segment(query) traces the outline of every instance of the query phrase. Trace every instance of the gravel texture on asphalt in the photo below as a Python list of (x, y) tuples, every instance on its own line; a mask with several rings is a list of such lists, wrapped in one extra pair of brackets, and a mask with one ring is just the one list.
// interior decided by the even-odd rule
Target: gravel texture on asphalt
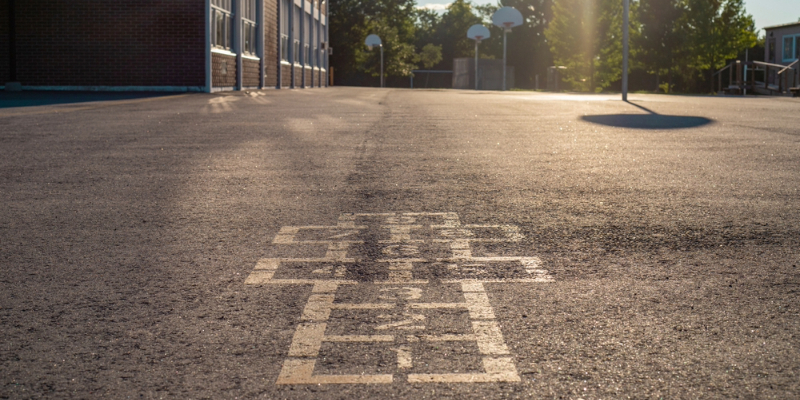
[[(268, 399), (441, 398), (798, 398), (800, 389), (800, 99), (645, 95), (632, 95), (629, 104), (615, 96), (505, 92), (332, 88), (110, 99), (93, 103), (25, 100), (40, 105), (0, 108), (0, 398), (264, 398)], [(311, 285), (245, 284), (259, 260), (323, 257), (327, 245), (274, 243), (283, 227), (333, 226), (350, 214), (456, 213), (462, 226), (514, 226), (517, 240), (468, 242), (474, 257), (536, 257), (553, 282), (483, 284), (518, 380), (486, 383), (414, 383), (411, 374), (482, 373), (486, 348), (469, 341), (419, 341), (424, 335), (469, 334), (474, 316), (463, 308), (424, 309), (412, 312), (333, 309), (325, 335), (389, 335), (402, 343), (327, 341), (320, 346), (314, 375), (388, 375), (391, 383), (347, 384), (277, 384), (313, 293)], [(396, 251), (437, 253), (434, 228), (414, 228), (409, 247), (387, 247), (385, 226), (377, 223), (360, 232), (348, 252), (369, 261), (346, 266), (340, 274), (358, 284), (338, 287), (335, 302), (376, 304), (385, 300), (387, 286), (372, 284), (388, 274), (378, 261)], [(509, 277), (511, 266), (481, 272), (479, 264), (419, 262), (414, 273), (430, 275), (430, 283), (400, 285), (418, 289), (425, 304), (458, 303), (469, 295), (439, 277), (458, 269)], [(275, 274), (291, 278), (311, 267), (300, 263)], [(332, 263), (311, 274), (335, 274), (343, 264)]]

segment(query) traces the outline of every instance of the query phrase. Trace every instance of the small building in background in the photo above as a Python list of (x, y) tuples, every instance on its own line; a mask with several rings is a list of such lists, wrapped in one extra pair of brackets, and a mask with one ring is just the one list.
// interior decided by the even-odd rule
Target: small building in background
[(796, 61), (800, 59), (800, 22), (791, 23), (773, 26), (764, 28), (766, 40), (765, 47), (765, 61), (772, 64), (787, 65), (785, 66), (793, 65), (793, 70), (780, 72), (776, 69), (772, 69), (767, 72), (767, 84), (779, 86), (781, 83), (790, 89), (796, 96), (800, 91), (797, 87), (800, 85), (800, 62)]
[(0, 0), (0, 87), (7, 82), (24, 90), (90, 90), (193, 91), (204, 92), (266, 88), (299, 87), (325, 87), (328, 81), (328, 29), (326, 0)]
[(765, 54), (765, 60), (770, 63), (788, 65), (798, 59), (800, 59), (800, 22), (786, 24), (768, 27), (764, 28), (766, 37)]
[[(480, 59), (478, 71), (478, 90), (502, 90), (503, 76), (503, 60), (487, 59)], [(453, 89), (475, 89), (475, 58), (455, 58), (453, 66)], [(507, 88), (514, 88), (514, 75), (515, 71), (513, 66), (506, 66), (506, 72)]]

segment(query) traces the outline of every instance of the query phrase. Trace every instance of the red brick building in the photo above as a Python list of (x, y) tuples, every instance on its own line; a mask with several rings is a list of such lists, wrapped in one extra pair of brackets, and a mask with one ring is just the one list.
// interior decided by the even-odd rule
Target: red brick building
[(23, 90), (81, 90), (212, 91), (262, 88), (327, 87), (328, 55), (327, 0), (0, 0), (0, 86), (7, 82), (8, 89), (21, 86)]

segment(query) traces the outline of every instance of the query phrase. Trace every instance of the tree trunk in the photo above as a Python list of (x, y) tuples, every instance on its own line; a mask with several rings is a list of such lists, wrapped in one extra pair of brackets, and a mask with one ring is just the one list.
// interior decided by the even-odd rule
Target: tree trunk
[(666, 93), (671, 93), (673, 86), (673, 69), (671, 63), (670, 66), (668, 73), (668, 86), (666, 90)]

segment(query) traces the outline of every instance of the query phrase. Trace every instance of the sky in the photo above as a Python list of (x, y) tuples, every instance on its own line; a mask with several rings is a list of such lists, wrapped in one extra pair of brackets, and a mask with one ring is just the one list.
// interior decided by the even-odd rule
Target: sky
[[(745, 0), (747, 12), (754, 16), (756, 27), (760, 29), (769, 26), (778, 25), (786, 23), (797, 22), (800, 17), (800, 0)], [(437, 10), (443, 11), (450, 1), (444, 0), (417, 0), (418, 5)], [(496, 0), (472, 0), (473, 4), (485, 4), (496, 3)]]

